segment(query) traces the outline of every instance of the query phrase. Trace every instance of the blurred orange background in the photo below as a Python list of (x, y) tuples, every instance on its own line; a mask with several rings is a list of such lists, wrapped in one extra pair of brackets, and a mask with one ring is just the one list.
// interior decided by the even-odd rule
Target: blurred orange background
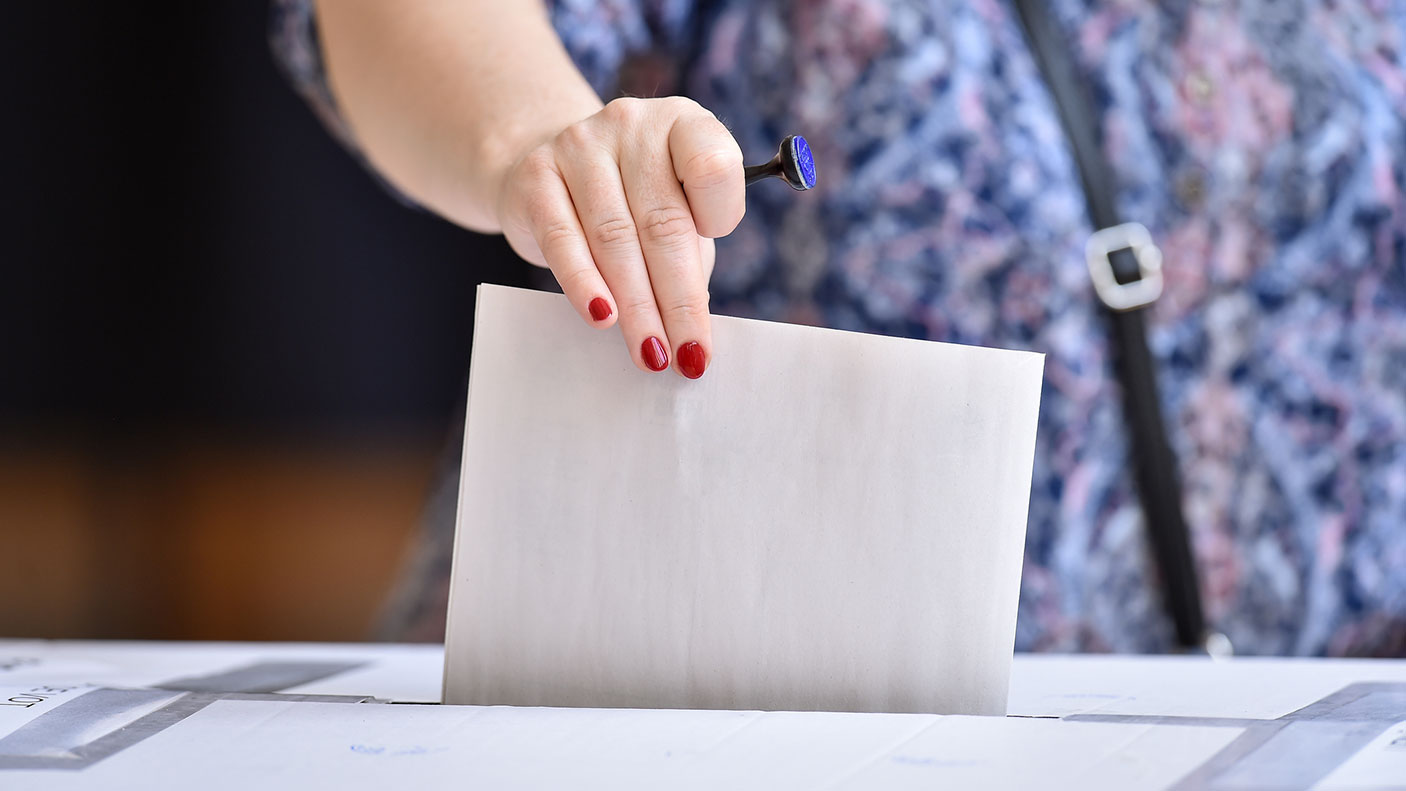
[(277, 71), (267, 46), (267, 4), (216, 0), (202, 3), (96, 4), (81, 11), (42, 2), (18, 4), (0, 27), (0, 58), (8, 59), (10, 81), (0, 147), (8, 153), (0, 193), (0, 637), (354, 640), (367, 638), (410, 543), (434, 465), (461, 410), (469, 358), (475, 285), (482, 281), (523, 284), (527, 270), (498, 239), (480, 238), (396, 200), (333, 140)]
[(72, 439), (0, 450), (0, 546), (6, 558), (0, 580), (0, 636), (270, 640), (366, 640), (411, 540), (442, 437), (356, 443), (322, 440), (302, 442), (171, 438), (130, 446), (95, 447)]

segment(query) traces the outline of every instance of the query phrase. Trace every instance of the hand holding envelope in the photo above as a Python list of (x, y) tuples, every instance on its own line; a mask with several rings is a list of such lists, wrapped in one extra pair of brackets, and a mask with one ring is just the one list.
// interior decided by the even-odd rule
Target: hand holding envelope
[(571, 706), (886, 711), (1004, 714), (1043, 364), (1041, 355), (714, 317), (717, 362), (700, 381), (644, 375), (618, 353), (618, 341), (606, 333), (583, 332), (571, 306), (561, 296), (483, 285), (479, 293), (447, 639), (445, 702)]

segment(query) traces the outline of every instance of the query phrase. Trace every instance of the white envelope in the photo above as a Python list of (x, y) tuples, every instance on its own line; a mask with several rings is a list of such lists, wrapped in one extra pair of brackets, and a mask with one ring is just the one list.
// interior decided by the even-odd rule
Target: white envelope
[(588, 329), (562, 296), (486, 285), (479, 289), (446, 648), (445, 703), (654, 708), (702, 708), (1005, 714), (1043, 362), (1042, 355), (886, 337), (715, 316), (714, 357), (701, 380), (639, 371), (615, 332)]

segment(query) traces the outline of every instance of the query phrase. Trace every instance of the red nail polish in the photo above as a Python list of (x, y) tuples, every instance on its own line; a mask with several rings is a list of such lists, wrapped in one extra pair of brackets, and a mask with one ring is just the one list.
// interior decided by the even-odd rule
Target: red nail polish
[(596, 297), (590, 302), (588, 307), (590, 315), (594, 321), (599, 322), (606, 320), (612, 315), (612, 311), (608, 302), (603, 297)]
[(645, 364), (653, 371), (661, 371), (666, 369), (669, 364), (668, 352), (657, 337), (650, 336), (642, 343), (641, 352)]
[(685, 376), (691, 379), (696, 379), (702, 376), (707, 366), (707, 360), (703, 347), (697, 342), (690, 341), (680, 346), (678, 350), (678, 360), (680, 372)]

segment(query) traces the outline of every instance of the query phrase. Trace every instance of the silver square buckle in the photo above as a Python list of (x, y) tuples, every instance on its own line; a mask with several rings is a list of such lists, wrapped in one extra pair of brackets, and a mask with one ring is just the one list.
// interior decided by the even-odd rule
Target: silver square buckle
[[(1120, 312), (1132, 310), (1151, 304), (1161, 295), (1163, 284), (1161, 251), (1153, 242), (1149, 230), (1139, 222), (1129, 222), (1094, 232), (1085, 244), (1086, 261), (1097, 296), (1109, 309)], [(1130, 250), (1138, 264), (1140, 279), (1127, 283), (1118, 283), (1109, 256), (1112, 252), (1122, 249)]]

